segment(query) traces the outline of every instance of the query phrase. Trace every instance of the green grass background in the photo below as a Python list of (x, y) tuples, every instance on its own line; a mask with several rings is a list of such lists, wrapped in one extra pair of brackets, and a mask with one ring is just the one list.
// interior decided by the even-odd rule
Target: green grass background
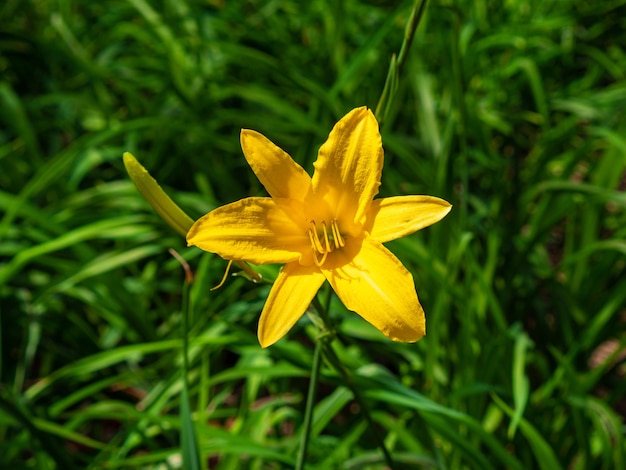
[[(122, 152), (131, 151), (193, 219), (222, 204), (265, 192), (242, 157), (238, 135), (242, 127), (261, 131), (309, 170), (333, 123), (354, 106), (377, 106), (392, 55), (399, 51), (412, 1), (181, 0), (4, 0), (0, 10), (0, 468), (45, 469), (181, 468), (180, 434), (188, 416), (181, 400), (183, 270), (167, 249), (173, 248), (188, 260), (196, 276), (190, 291), (189, 401), (203, 467), (221, 469), (293, 469), (299, 443), (316, 329), (306, 316), (276, 345), (261, 351), (255, 327), (269, 288), (236, 276), (212, 293), (226, 266), (220, 258), (191, 248), (154, 214), (125, 175)], [(309, 469), (384, 468), (376, 437), (381, 435), (400, 468), (485, 469), (617, 469), (625, 467), (626, 365), (626, 1), (565, 0), (432, 0), (420, 25), (382, 129), (385, 158), (381, 195), (430, 194), (454, 203), (453, 211), (439, 224), (388, 245), (413, 274), (427, 317), (427, 337), (413, 345), (391, 343), (334, 299), (330, 310), (340, 335), (332, 345), (363, 395), (375, 425), (368, 425), (350, 389), (325, 362), (322, 366), (307, 463)], [(278, 267), (265, 267), (270, 278)]]

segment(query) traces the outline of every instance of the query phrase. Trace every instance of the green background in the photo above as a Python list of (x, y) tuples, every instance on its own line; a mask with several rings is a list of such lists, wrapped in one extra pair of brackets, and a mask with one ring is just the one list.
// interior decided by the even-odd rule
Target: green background
[[(232, 276), (219, 291), (208, 290), (221, 280), (226, 262), (190, 247), (153, 212), (126, 176), (121, 153), (130, 150), (192, 218), (241, 197), (266, 194), (240, 153), (239, 129), (257, 129), (309, 170), (332, 125), (354, 106), (377, 106), (393, 53), (399, 52), (412, 1), (344, 1), (5, 0), (0, 6), (0, 458), (1, 468), (65, 469), (102, 468), (181, 468), (180, 434), (194, 422), (202, 467), (267, 469), (294, 468), (317, 329), (306, 316), (276, 345), (261, 351), (255, 327), (269, 287)], [(388, 245), (412, 273), (427, 317), (427, 337), (413, 345), (392, 343), (333, 298), (330, 313), (339, 333), (332, 345), (363, 395), (375, 425), (368, 424), (351, 391), (327, 362), (322, 365), (309, 448), (308, 469), (384, 468), (376, 437), (381, 435), (400, 468), (618, 469), (626, 465), (624, 437), (626, 374), (626, 2), (568, 0), (430, 1), (381, 129), (386, 159), (380, 195), (428, 194), (449, 200), (455, 207), (443, 222)], [(172, 248), (187, 259), (196, 277), (190, 289), (189, 411), (181, 401), (183, 270), (167, 249)], [(270, 280), (279, 267), (269, 265), (261, 270)]]

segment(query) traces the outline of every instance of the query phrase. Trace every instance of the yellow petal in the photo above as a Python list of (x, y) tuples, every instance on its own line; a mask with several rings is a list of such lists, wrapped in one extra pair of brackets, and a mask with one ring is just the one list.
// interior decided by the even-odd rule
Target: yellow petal
[(374, 200), (367, 211), (366, 222), (364, 227), (374, 239), (382, 243), (400, 238), (438, 222), (451, 210), (451, 204), (440, 198), (428, 196), (399, 196)]
[(425, 333), (425, 321), (424, 312), (419, 302), (411, 275), (397, 258), (381, 244), (370, 237), (365, 237), (361, 243), (350, 243), (326, 262), (321, 269), (337, 294), (347, 308), (357, 313), (391, 339), (395, 341), (414, 342), (422, 338)]
[(194, 245), (204, 250), (217, 254), (225, 259), (244, 260), (257, 264), (276, 263), (280, 264), (298, 260), (303, 252), (308, 256), (311, 250), (308, 235), (281, 210), (271, 198), (246, 198), (239, 201), (217, 208), (196, 221), (187, 234), (188, 245)]
[(371, 201), (378, 191), (383, 163), (383, 149), (377, 121), (371, 111), (364, 106), (351, 111), (335, 125), (326, 141), (319, 150), (318, 158), (314, 165), (315, 171), (312, 180), (313, 192), (317, 198), (323, 198), (335, 213), (335, 216), (350, 216), (352, 222), (360, 224)]
[(324, 276), (316, 266), (302, 266), (297, 263), (291, 263), (284, 266), (273, 285), (260, 317), (258, 328), (259, 342), (263, 348), (270, 346), (282, 338), (304, 313), (310, 304), (313, 298), (325, 280)]
[(285, 152), (261, 134), (255, 131), (243, 129), (240, 138), (243, 152), (246, 159), (256, 175), (272, 198), (288, 198), (303, 201), (311, 186), (311, 179), (304, 169), (299, 165)]

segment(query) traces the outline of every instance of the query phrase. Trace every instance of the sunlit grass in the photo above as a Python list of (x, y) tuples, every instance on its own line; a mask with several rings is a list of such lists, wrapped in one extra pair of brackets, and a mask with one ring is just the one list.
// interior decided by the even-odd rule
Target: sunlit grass
[[(393, 53), (398, 53), (412, 2), (258, 2), (38, 1), (7, 0), (0, 7), (0, 229), (0, 468), (180, 468), (183, 270), (167, 250), (172, 247), (190, 263), (196, 278), (190, 289), (189, 400), (203, 464), (211, 468), (293, 468), (296, 461), (317, 327), (305, 316), (283, 340), (265, 351), (259, 348), (255, 326), (269, 287), (234, 276), (215, 293), (227, 263), (191, 248), (153, 212), (126, 176), (121, 154), (131, 150), (190, 217), (199, 217), (214, 207), (264, 191), (241, 156), (239, 129), (250, 128), (266, 134), (309, 170), (333, 123), (353, 106), (376, 107)], [(626, 5), (622, 0), (530, 2), (431, 2), (421, 23), (381, 132), (386, 153), (381, 195), (432, 194), (453, 202), (454, 209), (440, 224), (389, 245), (412, 273), (427, 317), (427, 336), (415, 345), (393, 344), (331, 297), (331, 316), (340, 335), (334, 349), (366, 400), (377, 429), (368, 426), (350, 390), (327, 362), (323, 362), (311, 432), (308, 468), (384, 468), (376, 437), (381, 435), (400, 468), (619, 468), (624, 466), (626, 264)], [(267, 280), (276, 275), (277, 267), (263, 267)]]

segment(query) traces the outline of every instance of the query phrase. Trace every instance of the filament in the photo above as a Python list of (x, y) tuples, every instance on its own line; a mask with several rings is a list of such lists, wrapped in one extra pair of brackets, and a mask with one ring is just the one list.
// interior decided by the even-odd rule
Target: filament
[(337, 248), (341, 248), (345, 246), (345, 242), (339, 230), (339, 228), (336, 220), (335, 218), (331, 224), (331, 228), (333, 233), (333, 238), (335, 243), (335, 247)]
[(219, 289), (225, 282), (228, 276), (233, 260), (229, 260), (223, 277), (219, 284), (216, 286), (211, 288), (210, 291), (213, 291)]
[(328, 254), (345, 246), (345, 241), (341, 233), (336, 219), (333, 219), (328, 226), (325, 221), (318, 225), (315, 221), (311, 221), (309, 229), (307, 231), (311, 245), (314, 261), (317, 266), (321, 267), (327, 259)]

